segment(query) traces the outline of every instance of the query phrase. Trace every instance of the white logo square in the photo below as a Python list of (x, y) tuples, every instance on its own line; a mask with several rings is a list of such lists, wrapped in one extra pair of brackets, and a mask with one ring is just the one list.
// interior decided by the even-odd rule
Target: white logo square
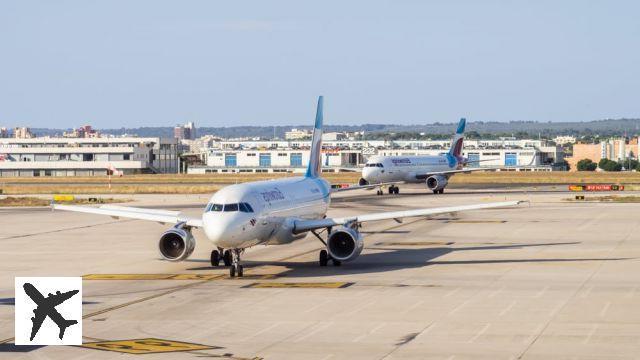
[(15, 345), (82, 345), (82, 277), (15, 277)]

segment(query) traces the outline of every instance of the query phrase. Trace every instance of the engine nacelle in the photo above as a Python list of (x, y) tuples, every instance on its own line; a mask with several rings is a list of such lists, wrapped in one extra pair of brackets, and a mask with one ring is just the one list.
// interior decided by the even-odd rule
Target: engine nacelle
[(360, 187), (361, 186), (364, 186), (369, 185), (368, 181), (363, 178), (360, 178), (358, 183)]
[(445, 188), (448, 183), (448, 180), (446, 176), (440, 175), (434, 175), (427, 178), (426, 182), (426, 186), (431, 190), (441, 190)]
[(162, 234), (159, 243), (159, 249), (163, 258), (170, 261), (182, 261), (188, 258), (194, 252), (196, 241), (190, 231), (180, 228), (173, 228)]
[(364, 242), (359, 232), (353, 229), (345, 227), (339, 227), (330, 233), (327, 240), (327, 251), (333, 259), (346, 262), (351, 261), (358, 257), (364, 246)]

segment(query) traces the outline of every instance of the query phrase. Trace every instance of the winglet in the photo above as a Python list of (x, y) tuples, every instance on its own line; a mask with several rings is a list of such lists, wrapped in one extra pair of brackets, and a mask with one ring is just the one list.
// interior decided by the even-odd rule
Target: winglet
[(305, 177), (319, 177), (321, 170), (321, 160), (322, 138), (323, 116), (323, 96), (319, 96), (317, 105), (317, 109), (314, 128), (312, 138), (310, 157), (308, 166), (307, 171)]

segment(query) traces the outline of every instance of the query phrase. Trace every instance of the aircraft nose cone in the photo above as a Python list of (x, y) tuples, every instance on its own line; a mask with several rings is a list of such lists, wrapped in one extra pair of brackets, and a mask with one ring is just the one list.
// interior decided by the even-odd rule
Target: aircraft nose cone
[(203, 216), (203, 228), (205, 233), (210, 241), (217, 243), (223, 239), (226, 232), (228, 232), (229, 224), (228, 220), (222, 213), (218, 212), (208, 213)]
[(212, 212), (203, 215), (203, 229), (208, 239), (215, 245), (226, 248), (232, 246), (242, 235), (238, 228), (238, 220), (234, 213)]
[(365, 167), (362, 172), (362, 177), (370, 183), (375, 181), (377, 177), (377, 168), (367, 167)]

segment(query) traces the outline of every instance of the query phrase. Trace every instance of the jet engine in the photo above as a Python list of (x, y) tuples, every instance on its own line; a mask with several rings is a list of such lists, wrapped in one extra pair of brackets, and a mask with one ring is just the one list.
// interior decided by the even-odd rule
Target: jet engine
[(163, 258), (170, 261), (182, 261), (186, 259), (191, 255), (195, 248), (195, 239), (189, 230), (186, 230), (182, 228), (175, 227), (163, 233), (159, 242), (159, 249)]
[(336, 260), (343, 261), (351, 261), (358, 257), (364, 246), (364, 242), (359, 232), (353, 229), (345, 227), (339, 227), (330, 233), (327, 240), (327, 249), (331, 257)]
[(426, 186), (431, 190), (436, 191), (444, 189), (448, 183), (448, 180), (446, 176), (440, 175), (434, 175), (427, 178), (426, 182)]
[(363, 178), (360, 178), (358, 184), (361, 186), (369, 185), (368, 181)]

